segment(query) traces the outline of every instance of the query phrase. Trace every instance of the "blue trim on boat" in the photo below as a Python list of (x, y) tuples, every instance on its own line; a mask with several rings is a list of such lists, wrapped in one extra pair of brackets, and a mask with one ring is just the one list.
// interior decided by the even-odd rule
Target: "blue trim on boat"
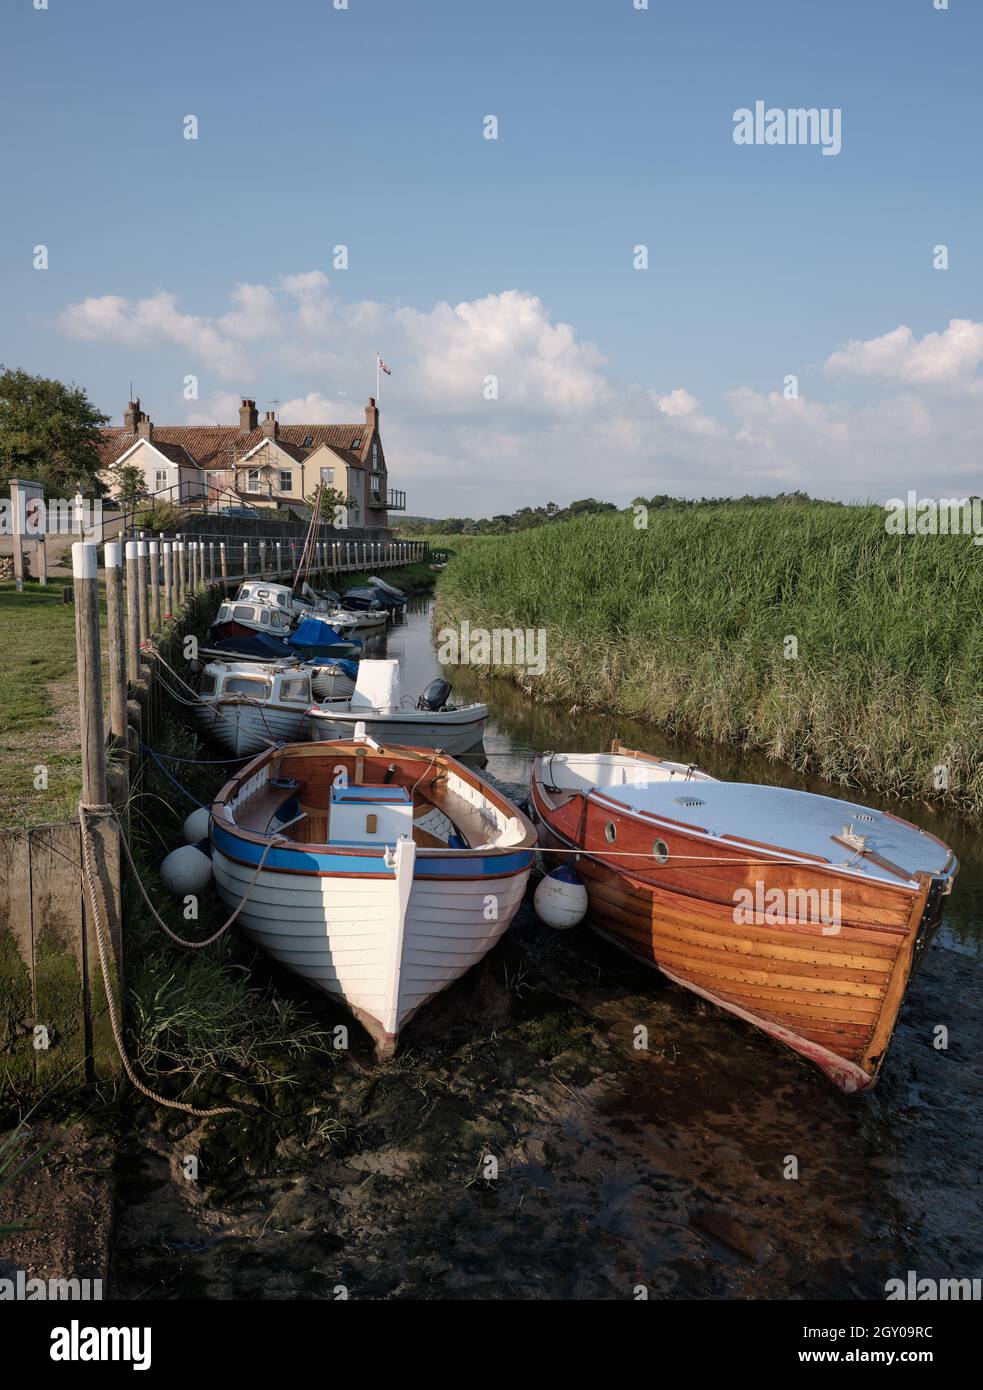
[[(384, 857), (386, 846), (381, 845), (376, 853), (361, 855), (314, 853), (297, 846), (271, 848), (264, 862), (264, 869), (337, 874), (371, 874), (390, 877), (395, 873), (386, 867)], [(490, 878), (515, 873), (532, 867), (533, 850), (526, 849), (500, 855), (463, 855), (459, 853), (445, 858), (416, 858), (415, 878), (439, 877)], [(212, 820), (212, 843), (219, 852), (250, 865), (257, 865), (262, 856), (264, 845), (258, 841), (239, 837)]]

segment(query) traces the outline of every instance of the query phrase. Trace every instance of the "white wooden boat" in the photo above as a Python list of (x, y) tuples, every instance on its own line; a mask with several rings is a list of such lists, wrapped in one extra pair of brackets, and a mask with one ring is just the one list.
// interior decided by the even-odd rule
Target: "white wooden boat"
[(363, 659), (359, 664), (355, 687), (349, 699), (321, 702), (310, 709), (310, 736), (314, 741), (352, 738), (356, 724), (362, 722), (371, 736), (388, 743), (404, 743), (418, 747), (438, 748), (451, 753), (463, 753), (480, 743), (488, 718), (488, 706), (477, 703), (455, 708), (445, 704), (452, 687), (444, 680), (435, 680), (415, 704), (401, 699), (399, 685), (399, 667), (396, 659), (376, 660)]
[(393, 1050), (398, 1034), (421, 1007), (484, 957), (506, 931), (522, 899), (533, 860), (535, 833), (527, 817), (476, 772), (431, 749), (382, 746), (360, 732), (353, 741), (296, 745), (261, 754), (224, 787), (211, 807), (212, 860), (218, 891), (231, 908), (249, 894), (236, 921), (246, 934), (275, 959), (349, 1008), (370, 1032), (381, 1056)]
[(264, 663), (241, 661), (211, 661), (205, 665), (198, 687), (199, 702), (195, 707), (195, 719), (198, 729), (236, 757), (254, 754), (276, 743), (293, 742), (309, 736), (308, 712), (312, 698), (311, 668), (293, 663)]

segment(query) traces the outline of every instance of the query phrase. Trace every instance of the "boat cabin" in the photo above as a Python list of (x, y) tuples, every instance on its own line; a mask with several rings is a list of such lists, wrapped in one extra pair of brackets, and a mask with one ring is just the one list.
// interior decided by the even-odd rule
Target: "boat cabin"
[(198, 691), (200, 698), (209, 702), (233, 698), (247, 699), (305, 709), (312, 704), (311, 678), (309, 673), (294, 666), (262, 665), (244, 662), (240, 663), (211, 662), (206, 666), (201, 678)]
[(231, 601), (223, 601), (219, 608), (215, 621), (215, 626), (226, 624), (237, 624), (241, 627), (283, 635), (288, 633), (292, 624), (292, 613), (273, 606), (267, 601), (242, 601), (237, 600)]

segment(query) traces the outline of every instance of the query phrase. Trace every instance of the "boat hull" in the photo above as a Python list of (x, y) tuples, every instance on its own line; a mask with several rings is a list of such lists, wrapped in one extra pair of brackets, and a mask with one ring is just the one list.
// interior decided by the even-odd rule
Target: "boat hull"
[(244, 757), (258, 753), (276, 743), (301, 741), (309, 736), (309, 727), (306, 710), (290, 710), (256, 702), (218, 699), (211, 701), (201, 700), (195, 708), (194, 715), (198, 729), (235, 757)]
[(480, 743), (487, 723), (487, 712), (458, 720), (435, 718), (414, 720), (395, 714), (381, 714), (368, 711), (353, 711), (346, 713), (319, 713), (311, 715), (311, 737), (317, 741), (350, 739), (358, 723), (364, 723), (368, 734), (383, 743), (440, 749), (450, 754), (466, 752)]
[[(418, 862), (400, 935), (396, 932), (395, 879), (382, 858), (363, 860), (355, 871), (262, 869), (237, 921), (247, 936), (277, 961), (352, 1011), (373, 1037), (381, 1053), (391, 1050), (398, 1034), (416, 1012), (480, 961), (508, 929), (525, 891), (532, 862), (532, 851), (522, 850), (500, 862), (510, 872), (495, 872), (495, 861), (480, 854)], [(213, 846), (213, 865), (218, 891), (230, 908), (240, 903), (255, 870), (241, 858), (233, 837), (219, 833)]]
[[(579, 852), (575, 866), (589, 893), (589, 925), (600, 935), (686, 989), (749, 1022), (816, 1064), (844, 1092), (863, 1091), (876, 1081), (911, 972), (939, 921), (942, 883), (924, 874), (917, 888), (904, 889), (836, 880), (843, 899), (835, 926), (809, 921), (735, 920), (735, 890), (760, 880), (762, 898), (774, 887), (803, 892), (828, 890), (836, 875), (815, 865), (752, 863), (737, 849), (730, 851), (718, 841), (713, 855), (699, 839), (662, 829), (671, 857), (666, 867), (652, 865), (652, 836), (660, 830), (579, 798), (561, 808), (550, 804), (534, 779), (533, 807), (544, 845)], [(620, 857), (604, 857), (603, 827), (613, 819)]]

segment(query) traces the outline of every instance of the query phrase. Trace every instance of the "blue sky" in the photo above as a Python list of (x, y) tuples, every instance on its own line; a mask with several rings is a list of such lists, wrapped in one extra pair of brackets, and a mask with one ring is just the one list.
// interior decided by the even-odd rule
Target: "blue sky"
[[(640, 491), (737, 493), (803, 486), (822, 496), (895, 496), (906, 488), (978, 490), (983, 233), (978, 98), (983, 12), (967, 0), (937, 12), (931, 0), (654, 0), (640, 12), (631, 0), (351, 0), (342, 12), (329, 0), (156, 0), (136, 5), (118, 0), (9, 0), (2, 14), (5, 210), (0, 226), (1, 361), (81, 382), (104, 411), (120, 416), (131, 378), (154, 420), (233, 419), (232, 400), (245, 391), (300, 418), (352, 418), (373, 386), (376, 349), (393, 365), (382, 406), (392, 483), (407, 486), (413, 512), (479, 511), (593, 493), (621, 501)], [(732, 112), (761, 98), (768, 106), (841, 108), (843, 149), (833, 158), (812, 147), (734, 145)], [(790, 372), (798, 376), (799, 401), (772, 400)], [(632, 248), (648, 246), (649, 270), (632, 269)], [(949, 247), (949, 270), (933, 270), (932, 248)], [(349, 269), (333, 270), (332, 247), (348, 246)], [(499, 140), (481, 138), (485, 115), (498, 116)], [(198, 376), (199, 401), (182, 398), (186, 374)], [(33, 269), (33, 247), (48, 245), (49, 269)], [(198, 117), (199, 139), (183, 139), (185, 115)], [(498, 399), (482, 394), (488, 374), (499, 377)]]

